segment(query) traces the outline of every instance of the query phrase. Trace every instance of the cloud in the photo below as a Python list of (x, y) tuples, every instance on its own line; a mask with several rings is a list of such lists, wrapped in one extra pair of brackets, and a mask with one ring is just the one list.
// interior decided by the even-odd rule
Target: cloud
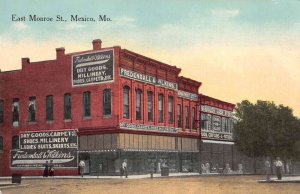
[(240, 13), (241, 12), (237, 9), (213, 9), (212, 11), (211, 9), (211, 14), (214, 16), (225, 18), (232, 18), (238, 16)]
[(29, 28), (29, 26), (22, 22), (17, 22), (13, 24), (13, 27), (17, 29), (18, 30), (24, 30)]

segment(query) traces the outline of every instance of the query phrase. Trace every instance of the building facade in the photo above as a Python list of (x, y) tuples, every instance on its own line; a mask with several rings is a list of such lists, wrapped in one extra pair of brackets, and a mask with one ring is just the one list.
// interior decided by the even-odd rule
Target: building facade
[[(93, 50), (66, 54), (64, 48), (56, 48), (56, 59), (31, 63), (29, 58), (22, 58), (22, 70), (0, 72), (0, 176), (8, 176), (15, 172), (21, 173), (25, 175), (41, 175), (46, 161), (53, 163), (56, 175), (76, 175), (78, 171), (78, 164), (80, 160), (85, 160), (85, 173), (92, 175), (119, 175), (122, 161), (127, 160), (129, 173), (136, 174), (154, 172), (160, 172), (161, 168), (167, 166), (171, 172), (197, 172), (201, 170), (201, 164), (209, 162), (213, 165), (233, 160), (227, 160), (228, 145), (232, 145), (232, 123), (231, 118), (234, 105), (199, 94), (201, 83), (179, 75), (182, 69), (149, 58), (117, 46), (102, 49), (102, 43), (99, 39), (93, 41)], [(208, 148), (212, 150), (217, 141), (218, 152), (207, 153)], [(222, 159), (215, 155), (220, 155), (220, 145), (222, 145)]]

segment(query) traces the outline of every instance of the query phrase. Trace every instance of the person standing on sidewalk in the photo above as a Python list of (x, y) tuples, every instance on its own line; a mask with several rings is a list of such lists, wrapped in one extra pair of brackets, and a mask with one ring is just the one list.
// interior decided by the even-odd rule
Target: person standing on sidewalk
[(85, 163), (82, 159), (79, 164), (80, 170), (80, 175), (83, 177), (85, 165)]
[(265, 161), (265, 166), (264, 164), (265, 167), (266, 181), (270, 181), (271, 167), (270, 160), (269, 162), (269, 157), (267, 157)]
[(282, 170), (283, 164), (279, 157), (277, 157), (276, 162), (275, 160), (276, 173), (278, 180), (281, 180), (282, 176)]
[(49, 169), (49, 176), (52, 176), (53, 178), (54, 174), (54, 167), (53, 160), (50, 160)]
[(127, 161), (125, 158), (122, 164), (123, 172), (125, 173), (125, 177), (128, 178), (128, 174), (127, 165)]
[(49, 173), (49, 165), (47, 160), (45, 164), (44, 163), (44, 168), (43, 177), (48, 177)]

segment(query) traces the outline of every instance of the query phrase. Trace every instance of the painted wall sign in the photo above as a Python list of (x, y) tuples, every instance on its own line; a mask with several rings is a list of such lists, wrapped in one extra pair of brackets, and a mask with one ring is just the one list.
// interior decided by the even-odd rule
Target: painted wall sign
[(61, 130), (57, 131), (29, 131), (21, 132), (19, 137), (20, 141), (20, 150), (12, 150), (12, 154), (11, 167), (23, 167), (30, 168), (42, 167), (48, 161), (53, 160), (54, 167), (77, 167), (77, 159), (78, 141), (77, 130)]
[(164, 87), (169, 89), (178, 90), (178, 86), (177, 83), (170, 82), (165, 80), (159, 79), (157, 81), (157, 85), (162, 86), (160, 87)]
[(139, 81), (151, 84), (156, 84), (156, 77), (151, 76), (147, 75), (132, 71), (121, 68), (120, 69), (120, 76)]
[(112, 50), (108, 50), (106, 51), (102, 51), (96, 52), (77, 55), (72, 56), (72, 86), (79, 86), (97, 84), (111, 82), (114, 80), (114, 51)]
[(202, 130), (201, 135), (201, 137), (204, 139), (208, 139), (223, 140), (233, 141), (233, 137), (231, 133), (227, 133), (215, 132), (209, 132), (205, 131), (203, 132)]
[(120, 128), (123, 129), (137, 130), (146, 131), (164, 132), (167, 133), (176, 133), (178, 132), (176, 128), (172, 127), (158, 126), (151, 126), (142, 124), (126, 123), (120, 123)]
[(195, 101), (198, 101), (198, 95), (196, 94), (191, 93), (179, 90), (178, 91), (178, 97), (184, 98)]
[(222, 116), (231, 117), (232, 117), (233, 113), (229, 111), (217, 108), (210, 106), (205, 105), (201, 105), (201, 111), (203, 112), (210, 113)]

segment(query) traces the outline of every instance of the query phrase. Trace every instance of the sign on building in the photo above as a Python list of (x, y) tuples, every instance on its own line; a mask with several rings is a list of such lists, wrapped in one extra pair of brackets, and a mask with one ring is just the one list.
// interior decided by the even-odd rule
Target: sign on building
[(65, 168), (72, 167), (77, 167), (78, 158), (77, 154), (78, 146), (78, 141), (77, 130), (61, 130), (57, 131), (29, 131), (21, 132), (19, 137), (20, 141), (20, 150), (12, 150), (11, 157), (11, 167), (24, 167), (28, 168), (42, 167), (48, 161), (52, 160), (55, 167), (61, 167)]
[(110, 82), (114, 81), (114, 54), (113, 50), (106, 50), (108, 51), (103, 51), (83, 54), (77, 55), (72, 56), (72, 86), (79, 86), (97, 84)]

